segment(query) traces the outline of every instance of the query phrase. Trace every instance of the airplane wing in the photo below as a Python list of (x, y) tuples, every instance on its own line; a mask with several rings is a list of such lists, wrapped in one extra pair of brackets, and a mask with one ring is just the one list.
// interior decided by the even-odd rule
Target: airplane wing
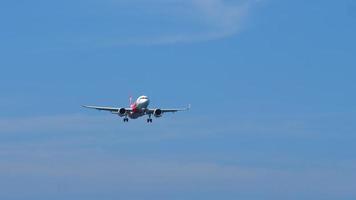
[[(186, 111), (190, 109), (191, 108), (190, 104), (187, 108), (179, 109), (160, 109), (158, 110), (162, 111), (162, 115), (163, 113), (167, 113), (169, 112), (174, 113), (180, 111)], [(152, 114), (158, 109), (147, 109), (146, 112), (148, 114)]]
[[(83, 107), (87, 108), (94, 109), (102, 111), (118, 112), (119, 112), (120, 108), (114, 107), (106, 107), (92, 106), (88, 106), (84, 105)], [(126, 111), (130, 111), (133, 109), (129, 108), (125, 108)]]

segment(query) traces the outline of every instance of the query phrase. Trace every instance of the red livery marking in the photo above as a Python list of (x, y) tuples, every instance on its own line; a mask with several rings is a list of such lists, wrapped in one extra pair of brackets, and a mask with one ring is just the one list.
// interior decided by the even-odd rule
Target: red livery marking
[(137, 110), (137, 104), (135, 103), (130, 106), (132, 108), (133, 112), (136, 112)]

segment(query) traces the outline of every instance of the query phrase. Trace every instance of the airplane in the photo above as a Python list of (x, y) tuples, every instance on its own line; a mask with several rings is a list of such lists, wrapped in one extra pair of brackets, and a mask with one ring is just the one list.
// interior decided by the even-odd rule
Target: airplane
[(180, 111), (186, 111), (190, 109), (190, 104), (187, 108), (181, 109), (159, 109), (161, 108), (149, 109), (148, 106), (150, 102), (150, 101), (148, 97), (143, 95), (143, 96), (138, 97), (136, 101), (132, 104), (132, 97), (129, 98), (129, 108), (120, 107), (111, 107), (91, 106), (83, 105), (83, 107), (103, 111), (108, 111), (121, 117), (125, 117), (123, 119), (124, 122), (128, 122), (129, 118), (134, 119), (136, 119), (143, 116), (148, 115), (147, 122), (148, 123), (152, 123), (152, 115), (157, 118), (161, 117), (165, 113), (174, 113)]

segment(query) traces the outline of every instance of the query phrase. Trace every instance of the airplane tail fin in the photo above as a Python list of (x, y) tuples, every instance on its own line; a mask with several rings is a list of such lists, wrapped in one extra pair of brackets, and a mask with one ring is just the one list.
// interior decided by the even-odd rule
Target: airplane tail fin
[(132, 104), (132, 96), (130, 94), (129, 99), (129, 106), (133, 105)]

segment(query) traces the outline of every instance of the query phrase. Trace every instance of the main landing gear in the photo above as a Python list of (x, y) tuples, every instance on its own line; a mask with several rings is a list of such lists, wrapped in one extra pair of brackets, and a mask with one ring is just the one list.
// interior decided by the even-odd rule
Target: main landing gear
[(147, 118), (147, 123), (152, 123), (152, 119), (150, 114), (148, 120)]
[(130, 120), (128, 118), (124, 118), (123, 120), (124, 122), (128, 122)]

